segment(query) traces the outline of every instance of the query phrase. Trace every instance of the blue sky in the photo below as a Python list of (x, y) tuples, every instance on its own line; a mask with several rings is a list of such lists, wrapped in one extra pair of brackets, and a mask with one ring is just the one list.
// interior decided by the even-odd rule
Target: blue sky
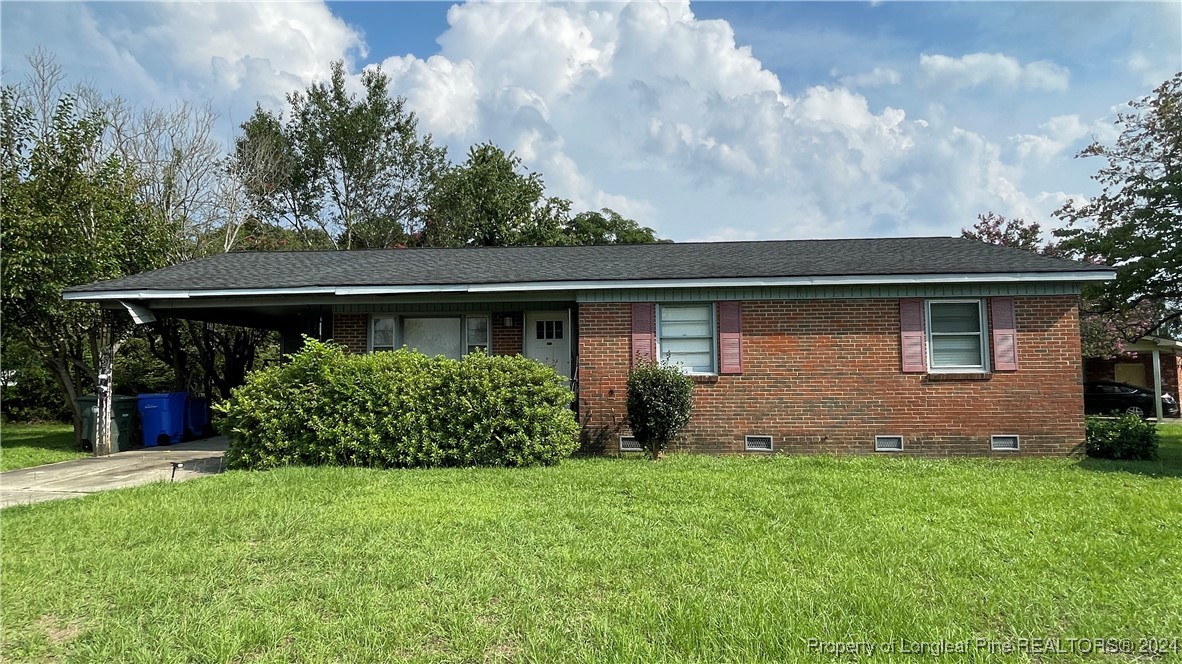
[(609, 206), (677, 240), (924, 235), (953, 235), (987, 210), (1056, 225), (1051, 213), (1067, 198), (1093, 195), (1096, 162), (1072, 158), (1091, 139), (1112, 140), (1114, 112), (1182, 68), (1182, 4), (1079, 2), (854, 3), (659, 2), (597, 4), (396, 2), (4, 4), (0, 4), (0, 53), (7, 79), (24, 75), (22, 56), (38, 44), (54, 51), (70, 76), (144, 105), (207, 101), (221, 116), (218, 134), (228, 141), (256, 103), (279, 110), (285, 92), (323, 77), (333, 59), (344, 58), (354, 76), (365, 66), (383, 66), (428, 131), (458, 160), (474, 142), (490, 140), (515, 151), (545, 177), (550, 193), (572, 198), (578, 210)]

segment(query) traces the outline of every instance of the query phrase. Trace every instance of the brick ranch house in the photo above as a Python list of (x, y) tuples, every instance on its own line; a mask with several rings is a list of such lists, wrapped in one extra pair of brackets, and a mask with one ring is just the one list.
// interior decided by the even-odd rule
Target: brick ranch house
[(702, 452), (889, 453), (925, 456), (1063, 454), (1079, 451), (1084, 434), (1077, 294), (1085, 283), (1112, 279), (1112, 270), (957, 238), (900, 238), (597, 246), (379, 250), (223, 254), (125, 278), (71, 288), (64, 297), (128, 309), (138, 321), (172, 317), (266, 328), (280, 332), (285, 352), (297, 349), (302, 334), (335, 341), (360, 354), (405, 346), (456, 357), (479, 348), (495, 354), (521, 354), (549, 364), (572, 380), (586, 447), (609, 454), (630, 448), (625, 407), (626, 377), (634, 358), (660, 358), (679, 365), (696, 381), (693, 415), (677, 446)]

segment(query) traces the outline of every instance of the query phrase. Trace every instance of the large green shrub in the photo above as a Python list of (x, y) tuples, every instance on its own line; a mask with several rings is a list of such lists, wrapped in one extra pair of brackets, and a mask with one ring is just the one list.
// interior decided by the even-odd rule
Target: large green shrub
[(657, 459), (667, 446), (688, 421), (692, 410), (693, 380), (675, 366), (653, 362), (639, 361), (629, 374), (627, 388), (627, 406), (629, 425), (636, 440), (652, 459)]
[(441, 357), (431, 358), (406, 350), (360, 355), (346, 354), (339, 346), (308, 340), (289, 362), (252, 373), (219, 409), (226, 416), (220, 425), (231, 441), (225, 458), (230, 468), (267, 468), (290, 464), (312, 465), (327, 464), (381, 467), (481, 466), (521, 466), (553, 464), (570, 455), (577, 445), (578, 428), (570, 406), (573, 396), (565, 380), (551, 368), (521, 357), (498, 357), (475, 354), (458, 361)]
[(1159, 441), (1155, 425), (1146, 421), (1135, 415), (1126, 414), (1116, 418), (1086, 417), (1086, 454), (1091, 457), (1124, 460), (1147, 460), (1156, 458)]

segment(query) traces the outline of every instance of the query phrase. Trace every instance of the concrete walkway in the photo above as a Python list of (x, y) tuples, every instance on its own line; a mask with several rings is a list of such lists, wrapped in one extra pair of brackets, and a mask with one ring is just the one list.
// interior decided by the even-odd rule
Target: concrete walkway
[(215, 474), (222, 471), (222, 459), (228, 442), (223, 435), (212, 438), (173, 445), (139, 449), (100, 457), (92, 457), (0, 473), (0, 508), (14, 505), (77, 497), (104, 490), (135, 486), (160, 481), (169, 481), (173, 471), (172, 462), (183, 463), (183, 468), (176, 469), (175, 482)]

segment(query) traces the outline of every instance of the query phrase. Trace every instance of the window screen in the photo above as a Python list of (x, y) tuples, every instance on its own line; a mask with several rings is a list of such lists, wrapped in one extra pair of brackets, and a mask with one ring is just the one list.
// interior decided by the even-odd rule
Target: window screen
[(489, 318), (484, 316), (469, 316), (466, 320), (466, 329), (467, 341), (466, 352), (471, 353), (480, 350), (487, 353), (489, 349)]
[(395, 319), (390, 317), (376, 317), (372, 319), (373, 328), (372, 333), (372, 350), (376, 351), (387, 350), (393, 350), (395, 342)]
[(661, 305), (659, 309), (659, 357), (683, 368), (687, 373), (711, 373), (715, 372), (713, 305)]
[(932, 301), (929, 305), (929, 345), (931, 356), (930, 367), (934, 369), (951, 369), (980, 370), (984, 369), (984, 355), (981, 305), (980, 301), (956, 302), (946, 302)]
[(408, 347), (431, 357), (441, 355), (459, 360), (463, 353), (461, 338), (461, 318), (414, 318), (408, 317), (402, 319), (403, 344)]

